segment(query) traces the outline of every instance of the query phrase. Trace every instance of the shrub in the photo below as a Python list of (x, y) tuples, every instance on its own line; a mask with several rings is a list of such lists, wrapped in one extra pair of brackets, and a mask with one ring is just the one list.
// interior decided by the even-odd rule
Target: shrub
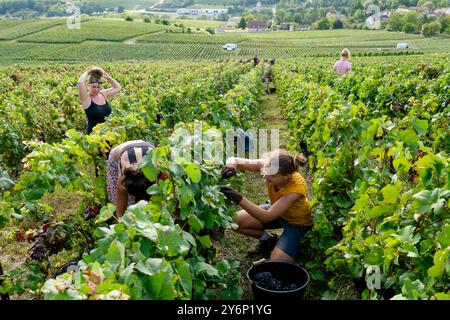
[(343, 29), (344, 25), (342, 21), (338, 19), (336, 20), (334, 20), (332, 24), (332, 29)]
[(436, 22), (427, 23), (422, 26), (422, 30), (421, 31), (424, 37), (431, 37), (435, 36), (439, 34), (441, 29), (441, 25), (439, 22), (435, 21)]

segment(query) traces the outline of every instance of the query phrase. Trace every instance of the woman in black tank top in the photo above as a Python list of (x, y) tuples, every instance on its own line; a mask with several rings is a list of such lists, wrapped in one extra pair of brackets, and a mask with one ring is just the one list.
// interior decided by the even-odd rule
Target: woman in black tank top
[(111, 114), (112, 110), (111, 106), (109, 104), (106, 99), (105, 97), (105, 104), (101, 105), (96, 104), (92, 99), (90, 106), (86, 109), (84, 110), (88, 120), (87, 128), (87, 132), (89, 135), (92, 131), (92, 130), (97, 124), (105, 122), (105, 118)]
[[(105, 122), (105, 118), (111, 114), (112, 110), (107, 100), (107, 98), (112, 96), (121, 90), (120, 84), (101, 68), (95, 67), (85, 72), (78, 80), (78, 89), (80, 98), (88, 120), (87, 128), (87, 132), (89, 135), (97, 124)], [(101, 90), (102, 78), (105, 78), (112, 86), (112, 88)], [(86, 86), (86, 80), (88, 80), (89, 86), (89, 91)]]

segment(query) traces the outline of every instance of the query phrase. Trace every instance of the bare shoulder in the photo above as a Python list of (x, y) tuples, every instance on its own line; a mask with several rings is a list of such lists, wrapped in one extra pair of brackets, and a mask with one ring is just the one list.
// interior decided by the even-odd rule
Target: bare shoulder
[(119, 145), (115, 147), (110, 151), (110, 154), (111, 158), (117, 162), (119, 158), (119, 150), (121, 149), (121, 145)]

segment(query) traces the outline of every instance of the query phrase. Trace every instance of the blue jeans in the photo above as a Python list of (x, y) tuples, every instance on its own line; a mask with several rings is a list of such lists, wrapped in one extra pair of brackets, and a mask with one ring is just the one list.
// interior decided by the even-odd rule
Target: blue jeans
[[(280, 217), (275, 220), (263, 224), (264, 229), (276, 229), (283, 228), (283, 233), (278, 240), (276, 246), (281, 250), (294, 259), (298, 259), (299, 257), (301, 245), (301, 241), (304, 235), (312, 227), (296, 226), (289, 223), (284, 219)], [(262, 209), (268, 210), (271, 204), (267, 203), (261, 206)]]

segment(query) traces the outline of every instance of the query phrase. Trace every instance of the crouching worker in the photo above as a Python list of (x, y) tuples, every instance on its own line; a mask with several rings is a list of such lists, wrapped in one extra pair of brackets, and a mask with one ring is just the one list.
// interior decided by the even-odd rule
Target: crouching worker
[[(150, 196), (146, 192), (148, 188), (157, 181), (149, 181), (138, 167), (138, 164), (147, 153), (155, 147), (152, 144), (142, 140), (126, 141), (111, 150), (108, 160), (107, 169), (107, 191), (110, 202), (116, 205), (116, 217), (119, 218), (123, 215), (129, 205), (135, 204), (141, 200), (148, 200)], [(165, 178), (161, 174), (157, 178)]]
[[(268, 159), (257, 159), (253, 160), (233, 157), (228, 159), (222, 171), (222, 178), (228, 178), (236, 174), (236, 169), (260, 172), (263, 176), (265, 187), (270, 203), (260, 206), (251, 202), (236, 191), (229, 187), (223, 187), (221, 191), (227, 199), (237, 204), (243, 209), (237, 213), (236, 222), (238, 226), (235, 232), (260, 239), (259, 244), (255, 253), (265, 254), (271, 252), (270, 259), (293, 262), (299, 258), (301, 240), (306, 232), (311, 229), (313, 224), (307, 197), (307, 187), (304, 179), (298, 171), (299, 167), (306, 165), (307, 160), (301, 155), (295, 157), (285, 150), (277, 150), (269, 155)], [(283, 234), (279, 237), (269, 235), (265, 230), (283, 228)]]

